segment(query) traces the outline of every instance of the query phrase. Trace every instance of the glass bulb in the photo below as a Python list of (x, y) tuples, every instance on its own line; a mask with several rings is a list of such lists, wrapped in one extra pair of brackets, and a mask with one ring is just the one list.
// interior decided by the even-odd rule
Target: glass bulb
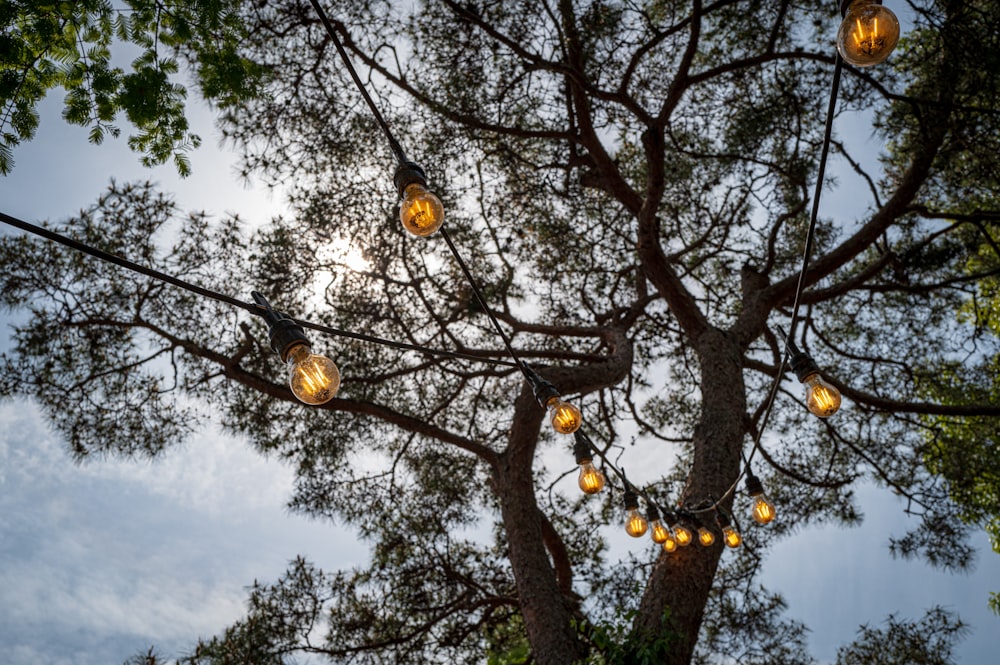
[(339, 389), (340, 381), (340, 372), (332, 360), (324, 356), (312, 353), (309, 344), (298, 344), (288, 351), (287, 362), (290, 366), (289, 375), (289, 385), (294, 395), (301, 401), (307, 404), (314, 405), (324, 404), (333, 398)]
[(688, 528), (682, 525), (678, 525), (673, 528), (676, 541), (679, 546), (686, 547), (693, 541), (693, 534)]
[(776, 514), (775, 506), (764, 493), (753, 495), (754, 504), (752, 510), (752, 516), (755, 521), (762, 525), (768, 524), (775, 518)]
[(806, 387), (806, 399), (807, 409), (816, 416), (824, 418), (832, 415), (839, 410), (841, 403), (841, 395), (838, 389), (824, 380), (818, 372), (806, 377), (803, 383)]
[(742, 541), (742, 538), (738, 531), (733, 527), (728, 525), (722, 528), (725, 544), (731, 548), (738, 548)]
[(595, 494), (599, 492), (604, 488), (606, 481), (605, 477), (601, 470), (596, 467), (590, 459), (585, 459), (580, 464), (580, 473), (578, 479), (578, 483), (581, 490), (586, 494)]
[(670, 537), (670, 531), (659, 519), (651, 521), (650, 525), (650, 529), (652, 540), (658, 544), (664, 544)]
[(444, 220), (444, 208), (439, 198), (419, 183), (411, 183), (405, 187), (403, 199), (400, 204), (400, 219), (405, 229), (413, 235), (422, 236), (429, 236), (440, 228)]
[(643, 536), (646, 532), (649, 524), (636, 507), (628, 509), (626, 524), (626, 532), (631, 536), (637, 538)]
[(892, 11), (872, 0), (854, 0), (850, 5), (840, 26), (837, 37), (837, 48), (845, 61), (860, 68), (878, 64), (886, 60), (898, 42), (900, 30), (898, 19)]
[(582, 421), (582, 413), (577, 407), (554, 396), (548, 403), (550, 411), (550, 420), (555, 432), (563, 434), (571, 434), (581, 427)]
[(669, 553), (673, 553), (678, 548), (678, 543), (672, 535), (668, 535), (668, 537), (663, 543), (663, 549)]
[(699, 527), (698, 532), (698, 537), (699, 541), (702, 546), (707, 547), (711, 546), (715, 541), (715, 536), (710, 530), (705, 527)]

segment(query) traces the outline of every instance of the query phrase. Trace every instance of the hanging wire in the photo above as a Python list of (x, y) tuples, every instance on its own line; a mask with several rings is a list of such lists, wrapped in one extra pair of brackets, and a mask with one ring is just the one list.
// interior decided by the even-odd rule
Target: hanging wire
[[(392, 150), (400, 164), (406, 164), (408, 160), (401, 146), (392, 133), (388, 125), (358, 74), (341, 42), (331, 21), (317, 0), (311, 0), (311, 3), (325, 27), (354, 83), (367, 104), (379, 126), (390, 144)], [(468, 267), (446, 229), (442, 227), (440, 232), (473, 291), (480, 305), (487, 314), (513, 361), (514, 366), (518, 367), (529, 382), (535, 384), (535, 376), (515, 352), (507, 336), (501, 327), (494, 313), (482, 294)]]
[[(240, 308), (259, 316), (263, 316), (266, 310), (261, 305), (240, 300), (197, 285), (96, 248), (79, 241), (46, 228), (29, 223), (0, 211), (0, 221), (8, 225), (71, 248), (98, 259), (177, 287), (201, 296)], [(304, 320), (292, 319), (298, 325), (327, 335), (358, 340), (393, 348), (447, 358), (465, 360), (494, 365), (521, 368), (517, 363), (499, 359), (491, 359), (463, 352), (429, 348), (418, 345), (390, 340), (371, 335), (342, 330)]]

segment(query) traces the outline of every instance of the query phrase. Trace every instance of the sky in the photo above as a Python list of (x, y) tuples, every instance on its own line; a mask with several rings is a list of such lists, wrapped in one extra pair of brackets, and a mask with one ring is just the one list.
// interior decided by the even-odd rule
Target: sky
[[(154, 462), (101, 461), (75, 465), (36, 407), (26, 400), (0, 401), (0, 662), (10, 665), (119, 663), (154, 644), (164, 656), (180, 657), (201, 637), (212, 636), (243, 615), (247, 585), (276, 580), (293, 557), (300, 554), (331, 571), (364, 562), (368, 548), (342, 527), (291, 514), (284, 508), (292, 487), (292, 472), (277, 461), (260, 458), (245, 442), (209, 429)], [(956, 654), (960, 663), (993, 663), (1000, 644), (1000, 619), (987, 610), (988, 590), (1000, 591), (1000, 557), (990, 551), (985, 536), (978, 534), (979, 562), (973, 573), (955, 576), (917, 561), (896, 561), (888, 555), (888, 536), (905, 532), (905, 519), (896, 497), (875, 487), (862, 487), (858, 498), (867, 518), (859, 528), (808, 527), (775, 547), (765, 564), (762, 581), (769, 589), (783, 593), (789, 605), (788, 615), (811, 626), (810, 651), (823, 662), (833, 662), (837, 646), (851, 641), (861, 623), (880, 624), (889, 613), (916, 620), (935, 604), (953, 609), (972, 627)], [(217, 215), (232, 210), (251, 222), (262, 222), (281, 210), (281, 196), (235, 176), (233, 156), (220, 147), (207, 110), (198, 110), (192, 124), (206, 141), (192, 156), (194, 175), (182, 181), (171, 165), (145, 170), (120, 139), (95, 148), (86, 142), (86, 129), (66, 125), (59, 117), (61, 96), (55, 93), (44, 104), (38, 138), (17, 148), (14, 174), (0, 180), (0, 210), (31, 222), (64, 219), (92, 203), (114, 177), (120, 182), (151, 179), (173, 194), (182, 209), (203, 209)], [(846, 174), (828, 205), (849, 199), (850, 176)], [(0, 348), (7, 348), (11, 316), (0, 312)]]

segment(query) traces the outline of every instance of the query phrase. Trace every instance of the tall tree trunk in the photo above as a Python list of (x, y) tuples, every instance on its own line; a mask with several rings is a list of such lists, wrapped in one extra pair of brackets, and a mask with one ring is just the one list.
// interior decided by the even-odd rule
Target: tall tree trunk
[[(740, 451), (746, 431), (746, 400), (742, 369), (742, 348), (728, 333), (709, 328), (697, 341), (701, 365), (702, 413), (694, 434), (694, 456), (682, 502), (696, 502), (712, 497), (717, 499), (727, 490), (738, 476), (740, 468)], [(723, 548), (720, 538), (708, 549), (695, 543), (672, 554), (662, 553), (655, 565), (641, 602), (634, 627), (641, 642), (668, 641), (663, 662), (667, 665), (686, 665), (691, 661), (713, 580)]]
[(520, 606), (535, 662), (541, 665), (570, 665), (584, 657), (586, 651), (572, 625), (573, 605), (559, 588), (556, 574), (544, 544), (539, 508), (536, 501), (532, 470), (532, 462), (544, 412), (537, 404), (526, 383), (515, 403), (514, 418), (506, 450), (502, 456), (496, 476), (497, 489), (509, 548), (509, 558), (516, 583)]

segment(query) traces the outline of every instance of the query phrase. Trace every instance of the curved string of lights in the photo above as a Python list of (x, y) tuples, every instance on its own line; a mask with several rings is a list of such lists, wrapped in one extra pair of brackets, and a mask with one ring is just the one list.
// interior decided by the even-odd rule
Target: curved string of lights
[[(745, 490), (753, 501), (752, 518), (761, 525), (773, 521), (777, 509), (764, 492), (761, 481), (752, 473), (751, 464), (770, 416), (787, 365), (806, 387), (806, 407), (815, 415), (826, 418), (838, 410), (842, 399), (837, 389), (824, 380), (815, 361), (796, 347), (793, 339), (813, 245), (843, 62), (862, 68), (883, 62), (896, 45), (900, 26), (894, 14), (877, 0), (842, 0), (843, 21), (838, 32), (836, 59), (812, 206), (788, 333), (779, 330), (783, 339), (781, 359), (748, 455), (742, 453), (744, 464), (741, 473), (721, 496), (671, 510), (661, 507), (648, 493), (629, 482), (624, 472), (585, 434), (581, 410), (562, 399), (558, 389), (524, 362), (515, 351), (444, 225), (444, 205), (427, 187), (426, 175), (419, 165), (409, 160), (359, 77), (331, 21), (317, 0), (310, 0), (344, 64), (386, 138), (397, 161), (394, 182), (400, 197), (400, 220), (405, 229), (415, 236), (430, 236), (439, 231), (504, 345), (511, 361), (405, 343), (307, 322), (273, 309), (264, 296), (254, 290), (252, 304), (207, 289), (103, 251), (63, 235), (0, 212), (2, 222), (134, 272), (247, 311), (263, 318), (268, 325), (272, 348), (289, 367), (289, 385), (294, 395), (305, 404), (318, 405), (332, 400), (340, 386), (340, 373), (332, 359), (313, 353), (303, 329), (429, 355), (517, 368), (530, 384), (540, 405), (550, 411), (550, 422), (557, 433), (574, 435), (574, 456), (581, 470), (577, 482), (584, 494), (597, 494), (607, 485), (606, 469), (622, 483), (626, 533), (637, 538), (647, 533), (668, 553), (697, 541), (707, 548), (717, 539), (707, 523), (712, 514), (726, 546), (736, 548), (743, 542), (736, 521), (724, 505), (745, 477)], [(640, 496), (646, 504), (645, 516), (639, 509)], [(595, 456), (601, 459), (601, 469), (593, 464)]]

